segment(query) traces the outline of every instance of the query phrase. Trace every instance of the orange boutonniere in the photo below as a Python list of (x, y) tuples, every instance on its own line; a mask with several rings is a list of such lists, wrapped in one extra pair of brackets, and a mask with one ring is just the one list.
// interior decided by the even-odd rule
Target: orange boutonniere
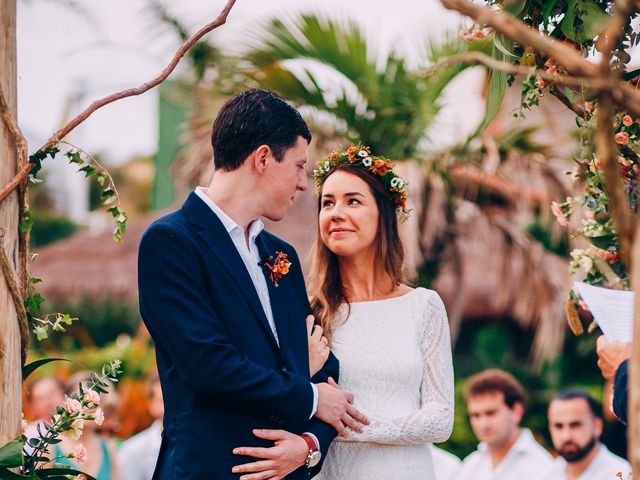
[(269, 272), (269, 276), (270, 280), (274, 283), (275, 287), (279, 286), (278, 282), (283, 277), (288, 274), (291, 266), (291, 262), (290, 262), (286, 253), (282, 252), (276, 252), (276, 257), (269, 256), (268, 260), (273, 262), (271, 263), (263, 260), (262, 264)]

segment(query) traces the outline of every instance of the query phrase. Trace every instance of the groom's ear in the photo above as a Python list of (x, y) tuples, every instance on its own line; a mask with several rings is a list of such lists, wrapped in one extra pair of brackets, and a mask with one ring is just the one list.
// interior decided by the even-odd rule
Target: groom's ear
[(268, 165), (270, 160), (273, 157), (271, 148), (267, 145), (261, 145), (250, 154), (248, 160), (252, 162), (252, 167), (258, 174), (262, 174), (266, 169)]

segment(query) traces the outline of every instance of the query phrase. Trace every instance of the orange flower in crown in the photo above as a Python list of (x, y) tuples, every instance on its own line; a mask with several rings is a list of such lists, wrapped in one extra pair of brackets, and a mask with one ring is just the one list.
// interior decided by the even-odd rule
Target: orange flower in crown
[(329, 172), (339, 164), (348, 164), (365, 168), (375, 175), (379, 176), (382, 180), (390, 200), (395, 205), (399, 220), (402, 222), (406, 220), (410, 212), (406, 206), (407, 196), (406, 192), (407, 182), (399, 176), (393, 170), (393, 163), (389, 160), (381, 156), (373, 156), (371, 148), (360, 144), (352, 144), (344, 151), (334, 151), (327, 157), (319, 162), (313, 173), (317, 194), (319, 194), (323, 184)]

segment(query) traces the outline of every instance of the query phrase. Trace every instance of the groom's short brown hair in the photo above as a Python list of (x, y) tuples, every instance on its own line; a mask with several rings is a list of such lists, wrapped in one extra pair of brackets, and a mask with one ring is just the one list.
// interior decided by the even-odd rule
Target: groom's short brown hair
[(296, 109), (273, 92), (261, 89), (249, 89), (229, 99), (222, 107), (213, 124), (211, 139), (214, 153), (214, 165), (216, 169), (231, 171), (240, 167), (249, 154), (262, 145), (268, 145), (277, 161), (281, 161), (287, 149), (295, 145), (299, 137), (303, 137), (309, 144), (312, 137), (309, 127)]

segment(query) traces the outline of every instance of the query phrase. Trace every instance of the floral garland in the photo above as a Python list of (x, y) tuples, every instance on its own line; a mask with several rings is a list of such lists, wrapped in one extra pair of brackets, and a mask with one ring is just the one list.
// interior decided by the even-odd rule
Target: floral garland
[(345, 151), (334, 151), (326, 158), (317, 163), (317, 168), (313, 172), (313, 177), (315, 182), (316, 192), (320, 194), (322, 186), (327, 177), (329, 172), (339, 164), (349, 164), (355, 166), (361, 166), (367, 169), (373, 174), (381, 177), (389, 198), (395, 206), (398, 218), (401, 223), (407, 220), (410, 212), (406, 205), (407, 199), (407, 195), (406, 190), (408, 183), (393, 171), (394, 164), (389, 160), (381, 156), (372, 155), (370, 147), (360, 144), (353, 144)]
[[(589, 242), (585, 248), (574, 249), (571, 253), (570, 274), (588, 284), (617, 289), (630, 289), (629, 271), (623, 260), (610, 212), (609, 202), (605, 189), (605, 181), (602, 161), (593, 151), (591, 136), (595, 126), (595, 108), (586, 102), (585, 109), (588, 114), (587, 119), (578, 119), (581, 136), (581, 146), (576, 165), (571, 172), (567, 172), (581, 188), (579, 194), (573, 198), (569, 196), (563, 203), (553, 202), (550, 209), (560, 224), (568, 229), (571, 237), (583, 237)], [(623, 112), (615, 116), (614, 131), (614, 140), (618, 148), (617, 162), (620, 176), (623, 180), (629, 206), (635, 213), (640, 203), (640, 159), (635, 152), (640, 146), (640, 123)], [(568, 318), (576, 316), (576, 307), (589, 310), (576, 291), (571, 291), (567, 309)], [(569, 222), (577, 211), (582, 215), (578, 222)], [(581, 328), (573, 328), (572, 323), (579, 324), (569, 321), (575, 334)]]

